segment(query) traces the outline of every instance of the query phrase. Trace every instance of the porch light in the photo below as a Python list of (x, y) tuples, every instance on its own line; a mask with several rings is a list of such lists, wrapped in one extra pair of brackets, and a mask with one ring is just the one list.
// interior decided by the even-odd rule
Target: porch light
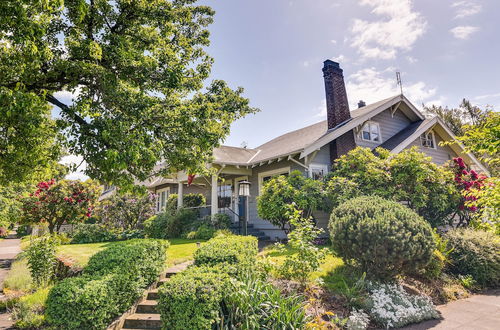
[(250, 196), (250, 187), (251, 183), (250, 182), (245, 180), (246, 181), (240, 181), (239, 184), (239, 196), (243, 196), (247, 197)]

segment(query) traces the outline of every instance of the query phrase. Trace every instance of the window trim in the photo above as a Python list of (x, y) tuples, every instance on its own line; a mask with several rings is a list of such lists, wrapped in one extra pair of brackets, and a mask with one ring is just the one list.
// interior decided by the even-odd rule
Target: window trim
[[(381, 143), (383, 142), (380, 125), (379, 123), (375, 121), (369, 120), (370, 121), (366, 121), (362, 126), (360, 130), (359, 137), (360, 135), (361, 140), (374, 143)], [(373, 125), (371, 124), (376, 125), (378, 133), (379, 141), (375, 141), (371, 139), (365, 139), (363, 135), (363, 131), (366, 126), (369, 125)], [(371, 138), (371, 130), (369, 130), (370, 136)]]
[(164, 210), (160, 209), (161, 205), (160, 206), (161, 200), (160, 202), (162, 192), (166, 192), (167, 193), (166, 195), (164, 208), (165, 208), (170, 194), (170, 187), (164, 187), (166, 188), (159, 189), (155, 192), (156, 196), (156, 203), (155, 208), (156, 214), (160, 213)]
[(313, 168), (319, 168), (322, 170), (323, 170), (325, 176), (328, 172), (328, 168), (330, 167), (326, 164), (316, 163), (311, 163), (309, 166), (308, 170), (309, 178), (313, 178), (312, 172)]
[(263, 178), (269, 176), (278, 176), (278, 175), (287, 173), (290, 174), (290, 166), (286, 167), (284, 167), (276, 169), (258, 173), (258, 195), (260, 195), (262, 189), (263, 183)]
[[(433, 149), (436, 150), (437, 148), (435, 136), (435, 134), (433, 130), (428, 130), (430, 131), (424, 132), (424, 133), (420, 135), (419, 140), (420, 138), (420, 143), (421, 147), (429, 149)], [(432, 147), (426, 146), (424, 145), (422, 137), (424, 134), (426, 140), (428, 140), (430, 139), (426, 136), (429, 134), (431, 134), (432, 138), (432, 142), (433, 146)]]

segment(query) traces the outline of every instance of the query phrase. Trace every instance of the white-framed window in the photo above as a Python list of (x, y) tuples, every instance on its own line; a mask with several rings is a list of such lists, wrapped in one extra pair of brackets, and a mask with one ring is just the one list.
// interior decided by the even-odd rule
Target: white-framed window
[(287, 176), (289, 175), (290, 171), (290, 167), (283, 167), (285, 168), (281, 168), (269, 171), (258, 173), (259, 194), (259, 196), (264, 183), (268, 181), (274, 177), (282, 175)]
[(315, 180), (320, 180), (324, 178), (324, 177), (328, 172), (328, 165), (324, 164), (319, 164), (313, 163), (309, 165), (309, 177)]
[(373, 121), (367, 121), (363, 126), (360, 133), (360, 136), (362, 140), (374, 142), (382, 142), (380, 131), (380, 127), (378, 123)]
[(227, 208), (231, 207), (232, 194), (233, 190), (232, 186), (231, 181), (227, 182), (223, 182), (219, 183), (217, 188), (218, 192), (218, 207), (221, 208)]
[(433, 132), (431, 131), (421, 134), (420, 139), (422, 147), (435, 149), (436, 148), (435, 137)]
[(156, 191), (156, 212), (159, 213), (163, 211), (164, 211), (170, 192), (170, 188), (168, 187)]

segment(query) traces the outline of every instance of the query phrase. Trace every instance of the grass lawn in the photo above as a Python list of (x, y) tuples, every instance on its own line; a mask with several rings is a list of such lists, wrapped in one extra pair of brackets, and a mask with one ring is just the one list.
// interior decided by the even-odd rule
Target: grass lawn
[[(342, 293), (345, 291), (346, 284), (350, 286), (358, 280), (361, 274), (354, 274), (353, 271), (346, 266), (341, 258), (334, 256), (330, 246), (323, 246), (321, 248), (330, 250), (319, 269), (315, 272), (311, 273), (309, 280), (312, 282), (319, 280), (323, 283), (322, 286), (329, 290)], [(284, 252), (279, 251), (272, 245), (265, 248), (261, 254), (268, 257), (273, 261), (279, 264), (282, 263), (287, 255), (292, 255), (297, 252), (287, 246)]]
[[(121, 244), (121, 242), (105, 242), (103, 243), (75, 244), (62, 245), (58, 247), (58, 254), (70, 257), (82, 266), (86, 265), (90, 257), (96, 253), (112, 245)], [(178, 239), (169, 239), (170, 243), (170, 247), (167, 251), (167, 265), (172, 265), (184, 262), (184, 261), (191, 260), (193, 254), (197, 248), (196, 243), (201, 241), (200, 240)]]

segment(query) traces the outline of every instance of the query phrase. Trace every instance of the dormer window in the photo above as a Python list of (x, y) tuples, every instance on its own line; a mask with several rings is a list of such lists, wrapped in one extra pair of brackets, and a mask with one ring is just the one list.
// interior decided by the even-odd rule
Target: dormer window
[(420, 138), (422, 147), (428, 148), (435, 149), (435, 141), (434, 132), (433, 134), (432, 130), (421, 135)]
[(368, 121), (363, 126), (361, 130), (361, 138), (366, 141), (379, 142), (381, 142), (380, 128), (378, 122)]

